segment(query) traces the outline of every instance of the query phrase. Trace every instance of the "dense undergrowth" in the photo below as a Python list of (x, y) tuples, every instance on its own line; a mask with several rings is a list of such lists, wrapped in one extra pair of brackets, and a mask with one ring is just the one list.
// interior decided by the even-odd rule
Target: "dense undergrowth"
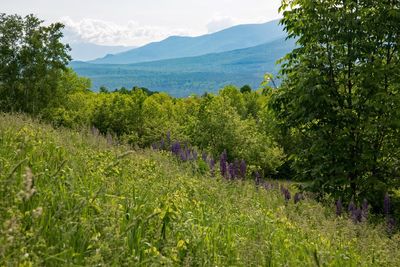
[(180, 163), (170, 153), (147, 150), (131, 151), (128, 147), (109, 144), (106, 139), (92, 134), (88, 131), (76, 132), (53, 128), (33, 121), (23, 116), (2, 114), (0, 120), (0, 266), (80, 266), (84, 265), (111, 266), (154, 266), (158, 265), (227, 266), (395, 266), (400, 264), (400, 238), (398, 234), (388, 237), (383, 226), (364, 223), (355, 224), (346, 217), (336, 217), (332, 207), (325, 207), (308, 197), (296, 204), (292, 201), (286, 202), (278, 190), (266, 190), (256, 187), (252, 181), (240, 181), (230, 182), (198, 172), (196, 163)]

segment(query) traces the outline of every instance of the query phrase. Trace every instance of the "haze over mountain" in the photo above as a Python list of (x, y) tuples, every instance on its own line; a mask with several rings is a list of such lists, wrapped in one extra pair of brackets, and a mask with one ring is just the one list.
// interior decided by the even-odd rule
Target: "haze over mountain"
[(124, 52), (113, 55), (108, 55), (102, 58), (97, 59), (89, 62), (97, 64), (127, 64), (177, 58), (190, 57), (203, 55), (211, 53), (216, 53), (251, 47), (270, 42), (286, 36), (284, 31), (278, 20), (274, 20), (263, 24), (248, 24), (235, 26), (215, 33), (194, 37), (190, 37), (172, 36), (160, 42), (156, 42)]
[(82, 61), (86, 61), (93, 60), (108, 54), (113, 54), (123, 52), (134, 48), (136, 47), (130, 46), (111, 46), (99, 45), (91, 43), (69, 43), (69, 44), (71, 48), (72, 49), (70, 53), (72, 57), (73, 60)]
[(226, 85), (231, 84), (239, 86), (249, 84), (254, 88), (258, 88), (263, 79), (264, 74), (268, 72), (276, 74), (279, 68), (275, 64), (278, 59), (282, 57), (293, 49), (295, 45), (295, 40), (285, 40), (285, 37), (265, 44), (247, 48), (218, 53), (214, 53), (201, 56), (164, 60), (151, 62), (131, 64), (94, 64), (83, 62), (72, 62), (71, 66), (79, 74), (91, 78), (93, 83), (93, 89), (97, 91), (100, 86), (105, 86), (110, 89), (119, 88), (123, 86), (127, 88), (131, 88), (136, 85), (148, 88), (152, 90), (168, 92), (171, 95), (179, 97), (187, 96), (191, 94), (201, 94), (207, 91), (214, 92)]

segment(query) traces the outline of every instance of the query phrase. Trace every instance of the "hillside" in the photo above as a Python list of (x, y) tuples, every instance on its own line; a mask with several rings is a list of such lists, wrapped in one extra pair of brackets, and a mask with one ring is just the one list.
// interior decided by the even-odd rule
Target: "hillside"
[[(80, 133), (62, 129), (56, 130), (22, 116), (0, 114), (0, 265), (19, 266), (101, 266), (156, 266), (160, 265), (173, 266), (183, 265), (188, 266), (398, 266), (400, 262), (399, 237), (387, 238), (383, 229), (364, 223), (354, 224), (346, 217), (336, 217), (332, 207), (325, 207), (308, 197), (295, 205), (292, 200), (286, 202), (278, 189), (257, 188), (252, 181), (241, 181), (229, 182), (219, 178), (211, 178), (201, 167), (201, 160), (190, 163), (182, 163), (168, 153), (149, 150), (133, 151), (123, 145), (115, 146), (111, 138), (106, 139), (88, 130)], [(275, 188), (279, 185), (272, 181)]]
[(264, 74), (268, 72), (276, 74), (279, 68), (275, 63), (277, 60), (285, 55), (293, 49), (295, 45), (293, 40), (286, 40), (282, 38), (275, 41), (254, 47), (220, 53), (216, 53), (195, 57), (165, 60), (145, 63), (113, 65), (103, 64), (93, 64), (81, 62), (72, 62), (70, 66), (79, 74), (91, 78), (93, 83), (93, 89), (96, 90), (103, 85), (111, 89), (118, 88), (122, 86), (129, 88), (135, 85), (146, 87), (152, 90), (168, 92), (170, 94), (178, 97), (187, 96), (191, 94), (201, 94), (206, 91), (211, 92), (215, 92), (227, 84), (233, 84), (239, 86), (249, 84), (254, 88), (258, 88), (263, 79)]
[(159, 42), (155, 42), (144, 46), (114, 55), (109, 55), (89, 62), (91, 63), (102, 64), (127, 64), (176, 58), (199, 56), (211, 53), (216, 53), (251, 47), (270, 42), (286, 36), (284, 31), (278, 20), (260, 24), (253, 24), (239, 25), (215, 33), (194, 37), (173, 36)]

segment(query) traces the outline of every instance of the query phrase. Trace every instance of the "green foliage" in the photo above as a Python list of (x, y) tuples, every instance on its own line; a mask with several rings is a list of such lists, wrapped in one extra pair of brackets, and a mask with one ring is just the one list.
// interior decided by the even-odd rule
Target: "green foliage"
[(63, 25), (59, 23), (51, 24), (48, 26), (42, 26), (43, 22), (31, 14), (23, 18), (17, 15), (8, 15), (1, 13), (0, 16), (0, 110), (7, 111), (19, 111), (38, 114), (42, 109), (56, 105), (58, 101), (62, 101), (67, 89), (63, 83), (63, 75), (65, 79), (66, 66), (70, 59), (68, 53), (69, 47), (61, 43), (62, 31)]
[(309, 198), (297, 204), (286, 202), (277, 190), (263, 190), (246, 181), (230, 182), (193, 172), (191, 166), (179, 163), (169, 153), (146, 150), (131, 151), (125, 146), (111, 146), (103, 137), (85, 132), (79, 133), (63, 129), (55, 130), (46, 125), (37, 123), (25, 117), (0, 114), (0, 265), (23, 266), (161, 266), (356, 266), (398, 266), (400, 262), (399, 234), (387, 238), (383, 228), (364, 223), (354, 224), (346, 217), (335, 217), (332, 207), (325, 207)]
[(282, 70), (284, 81), (282, 87), (275, 96), (272, 106), (283, 126), (282, 136), (294, 138), (293, 145), (286, 146), (286, 152), (290, 153), (299, 178), (313, 181), (311, 189), (321, 194), (328, 192), (349, 199), (353, 196), (359, 199), (367, 197), (376, 207), (387, 189), (399, 188), (399, 170), (397, 166), (399, 161), (400, 75), (399, 52), (400, 14), (398, 1), (323, 1), (298, 0), (283, 2), (281, 9), (284, 15), (282, 22), (291, 37), (297, 39), (298, 47), (286, 56)]

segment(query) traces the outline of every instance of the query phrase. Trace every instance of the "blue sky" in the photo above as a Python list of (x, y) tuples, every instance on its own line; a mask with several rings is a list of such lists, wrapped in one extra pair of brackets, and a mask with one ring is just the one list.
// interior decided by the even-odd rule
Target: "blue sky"
[(281, 0), (70, 0), (66, 1), (54, 0), (1, 0), (1, 11), (9, 14), (16, 13), (23, 15), (33, 13), (47, 22), (62, 21), (66, 26), (65, 35), (68, 42), (86, 42), (107, 45), (131, 45), (136, 46), (145, 44), (149, 42), (161, 40), (171, 35), (185, 35), (194, 36), (217, 31), (234, 25), (248, 23), (259, 23), (269, 21), (279, 17), (278, 10)]

